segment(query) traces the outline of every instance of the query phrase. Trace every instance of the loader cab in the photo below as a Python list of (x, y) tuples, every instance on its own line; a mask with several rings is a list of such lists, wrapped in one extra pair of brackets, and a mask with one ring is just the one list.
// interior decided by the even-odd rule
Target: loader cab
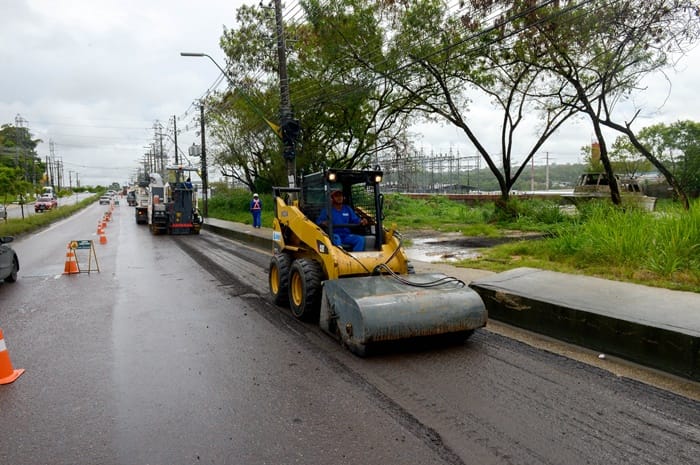
[[(383, 196), (380, 192), (380, 185), (383, 173), (379, 170), (353, 170), (330, 169), (304, 176), (301, 185), (301, 196), (300, 203), (302, 211), (311, 221), (316, 221), (322, 210), (326, 209), (327, 217), (331, 219), (331, 191), (340, 190), (344, 193), (344, 203), (352, 208), (359, 217), (367, 219), (367, 226), (354, 225), (350, 226), (351, 233), (365, 236), (365, 251), (380, 250), (384, 240), (384, 233), (382, 225), (383, 216), (382, 211)], [(325, 232), (332, 237), (335, 226), (330, 220)]]

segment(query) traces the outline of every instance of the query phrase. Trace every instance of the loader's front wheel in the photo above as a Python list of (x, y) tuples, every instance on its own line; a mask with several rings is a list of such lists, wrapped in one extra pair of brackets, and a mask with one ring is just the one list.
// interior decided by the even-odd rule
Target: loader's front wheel
[(290, 257), (286, 254), (282, 253), (278, 253), (273, 255), (270, 262), (268, 275), (269, 283), (269, 290), (275, 304), (285, 306), (289, 305), (289, 273), (291, 261)]
[(297, 318), (306, 321), (310, 321), (318, 318), (322, 291), (321, 287), (322, 273), (322, 269), (319, 263), (311, 259), (297, 259), (292, 263), (289, 276), (289, 302), (293, 315)]

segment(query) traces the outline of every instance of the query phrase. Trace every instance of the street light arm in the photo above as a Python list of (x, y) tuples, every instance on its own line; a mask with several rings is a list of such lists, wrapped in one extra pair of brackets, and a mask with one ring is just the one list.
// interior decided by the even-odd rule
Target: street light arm
[(210, 59), (226, 78), (231, 85), (231, 80), (226, 71), (209, 55), (205, 53), (197, 52), (180, 52), (180, 55), (184, 57), (206, 57)]

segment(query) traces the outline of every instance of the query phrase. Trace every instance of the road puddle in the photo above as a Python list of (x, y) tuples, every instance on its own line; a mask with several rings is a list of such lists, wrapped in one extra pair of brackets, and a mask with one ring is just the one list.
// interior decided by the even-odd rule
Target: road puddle
[(467, 259), (476, 258), (480, 255), (478, 249), (474, 248), (465, 247), (455, 243), (455, 240), (444, 240), (440, 238), (432, 237), (424, 237), (420, 238), (415, 238), (411, 239), (412, 244), (406, 248), (406, 252), (410, 260), (426, 262), (454, 262)]
[(453, 262), (480, 257), (484, 249), (508, 242), (526, 239), (535, 239), (543, 237), (538, 233), (524, 233), (514, 231), (500, 237), (465, 236), (459, 232), (410, 231), (404, 234), (412, 243), (405, 249), (409, 259), (424, 262)]

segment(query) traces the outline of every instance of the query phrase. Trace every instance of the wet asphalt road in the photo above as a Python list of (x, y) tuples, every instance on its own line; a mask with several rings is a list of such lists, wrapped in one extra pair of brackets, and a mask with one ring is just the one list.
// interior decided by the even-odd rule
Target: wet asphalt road
[[(421, 348), (397, 347), (369, 359), (357, 359), (312, 325), (297, 322), (267, 300), (267, 255), (205, 232), (198, 236), (152, 236), (146, 227), (135, 225), (132, 207), (118, 206), (106, 230), (107, 244), (99, 244), (95, 226), (105, 208), (94, 205), (70, 219), (14, 244), (22, 266), (18, 283), (0, 285), (0, 323), (15, 367), (28, 370), (14, 383), (0, 388), (0, 464), (443, 464), (581, 464), (586, 463), (695, 464), (700, 453), (700, 403), (482, 330), (465, 344)], [(100, 272), (62, 276), (67, 242), (77, 239), (94, 239)]]

